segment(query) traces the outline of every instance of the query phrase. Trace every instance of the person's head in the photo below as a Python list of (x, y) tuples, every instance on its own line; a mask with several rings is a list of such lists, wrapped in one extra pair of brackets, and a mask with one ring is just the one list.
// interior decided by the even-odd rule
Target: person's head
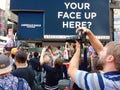
[(110, 65), (111, 63), (111, 68), (113, 68), (119, 70), (120, 70), (120, 43), (118, 42), (110, 42), (106, 44), (102, 51), (101, 51), (99, 55), (99, 59), (98, 64), (101, 64), (103, 67), (104, 69), (104, 66), (109, 64)]
[(56, 69), (60, 69), (63, 64), (62, 60), (59, 58), (57, 58), (54, 63), (54, 65)]
[(91, 46), (91, 43), (89, 42), (86, 44), (89, 46)]
[(46, 52), (48, 52), (52, 51), (52, 46), (48, 46), (46, 50)]
[(19, 47), (18, 49), (19, 51), (23, 51), (26, 50), (22, 47)]
[(5, 51), (4, 54), (5, 55), (9, 57), (10, 57), (10, 51)]
[(55, 47), (59, 50), (60, 50), (60, 46)]
[(66, 42), (65, 44), (65, 48), (69, 48), (70, 45), (69, 42)]
[(26, 63), (27, 61), (27, 54), (23, 51), (18, 51), (15, 56), (15, 62), (22, 63)]
[(10, 65), (10, 61), (8, 57), (9, 56), (4, 55), (0, 55), (0, 75), (3, 75), (11, 72), (12, 68), (11, 63)]
[(30, 52), (29, 51), (30, 55), (34, 55), (32, 54), (34, 53)]
[(12, 48), (11, 51), (11, 56), (13, 59), (18, 51), (17, 48)]
[(47, 52), (45, 55), (44, 53), (43, 60), (44, 58), (44, 63), (49, 64), (51, 63), (52, 58)]
[(38, 52), (34, 52), (34, 57), (38, 57)]

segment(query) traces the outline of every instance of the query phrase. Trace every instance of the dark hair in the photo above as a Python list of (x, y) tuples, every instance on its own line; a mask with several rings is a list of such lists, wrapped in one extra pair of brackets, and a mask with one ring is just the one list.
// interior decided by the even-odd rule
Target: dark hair
[(48, 46), (46, 50), (46, 52), (49, 52), (50, 49), (52, 52), (52, 46)]
[(57, 47), (60, 51), (60, 46), (58, 46)]
[(91, 43), (89, 42), (87, 43), (91, 45)]
[(34, 52), (34, 57), (38, 57), (38, 52)]
[(56, 69), (60, 69), (63, 64), (62, 60), (59, 58), (57, 58), (54, 63)]
[(20, 63), (25, 63), (27, 60), (27, 54), (23, 51), (18, 51), (15, 56), (15, 60)]
[(15, 56), (14, 53), (13, 55), (12, 53), (11, 56), (14, 60)]

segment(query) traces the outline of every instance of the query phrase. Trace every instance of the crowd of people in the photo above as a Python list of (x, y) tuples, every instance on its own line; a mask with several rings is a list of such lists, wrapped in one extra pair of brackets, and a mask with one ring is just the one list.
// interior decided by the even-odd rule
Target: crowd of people
[(0, 90), (61, 90), (59, 82), (60, 80), (64, 80), (68, 81), (68, 84), (62, 89), (65, 90), (107, 90), (105, 89), (112, 90), (120, 90), (120, 62), (119, 58), (120, 52), (119, 54), (120, 43), (118, 42), (110, 42), (104, 46), (102, 44), (89, 29), (85, 28), (79, 28), (76, 30), (76, 34), (77, 33), (82, 30), (89, 37), (89, 41), (86, 48), (86, 45), (85, 48), (81, 48), (81, 43), (77, 41), (75, 42), (77, 43), (72, 43), (66, 42), (64, 47), (62, 46), (47, 46), (43, 47), (41, 52), (31, 52), (27, 51), (23, 48), (13, 48), (9, 51), (5, 51), (1, 53), (0, 58)]
[[(7, 81), (5, 77), (4, 79), (4, 76), (8, 78), (9, 80), (9, 76), (10, 76), (14, 77), (18, 79), (20, 78), (24, 79), (22, 81), (26, 83), (28, 85), (24, 88), (23, 86), (23, 90), (58, 90), (59, 88), (59, 80), (64, 79), (68, 79), (67, 72), (66, 66), (64, 65), (63, 64), (63, 53), (59, 46), (53, 48), (52, 46), (45, 46), (47, 47), (43, 47), (43, 49), (41, 53), (37, 52), (31, 52), (27, 51), (23, 48), (19, 47), (20, 48), (11, 48), (11, 50), (9, 51), (5, 51), (1, 53), (1, 56), (4, 57), (0, 59), (0, 66), (4, 65), (6, 63), (1, 61), (5, 60), (4, 59), (8, 61), (6, 62), (9, 62), (9, 66), (11, 66), (9, 71), (7, 73), (3, 71), (5, 70), (3, 69), (9, 68), (9, 67), (5, 66), (5, 67), (1, 68), (0, 68), (2, 71), (0, 72), (4, 74), (0, 74), (0, 90), (4, 88), (6, 90), (6, 88), (10, 90), (17, 90), (19, 86), (19, 80), (17, 81), (15, 85), (10, 82), (14, 82), (12, 80), (9, 82), (13, 85), (6, 85)], [(4, 80), (6, 80), (6, 83), (3, 83)], [(66, 74), (64, 75), (63, 76), (63, 71)], [(67, 59), (66, 61), (68, 61)], [(65, 68), (66, 70), (64, 70)], [(7, 59), (6, 58), (7, 56)]]

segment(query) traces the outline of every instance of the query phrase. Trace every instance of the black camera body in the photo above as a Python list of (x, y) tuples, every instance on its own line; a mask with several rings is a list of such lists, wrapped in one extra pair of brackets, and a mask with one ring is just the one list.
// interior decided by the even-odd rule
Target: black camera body
[(81, 43), (85, 43), (86, 41), (86, 33), (83, 33), (83, 30), (80, 31), (76, 34), (78, 35), (68, 37), (67, 36), (66, 41), (71, 43), (75, 43), (76, 40)]

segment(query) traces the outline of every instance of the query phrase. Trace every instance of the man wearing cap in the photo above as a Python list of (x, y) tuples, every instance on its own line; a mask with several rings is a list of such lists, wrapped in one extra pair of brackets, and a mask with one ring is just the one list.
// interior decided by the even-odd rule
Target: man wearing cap
[[(11, 66), (9, 58), (5, 55), (0, 55), (0, 90), (2, 89), (3, 90), (20, 90), (18, 89), (19, 85), (19, 81), (18, 78), (10, 74), (11, 70), (12, 70), (12, 66)], [(31, 90), (28, 84), (25, 80), (21, 78), (23, 85), (22, 83), (23, 86), (21, 90)]]

